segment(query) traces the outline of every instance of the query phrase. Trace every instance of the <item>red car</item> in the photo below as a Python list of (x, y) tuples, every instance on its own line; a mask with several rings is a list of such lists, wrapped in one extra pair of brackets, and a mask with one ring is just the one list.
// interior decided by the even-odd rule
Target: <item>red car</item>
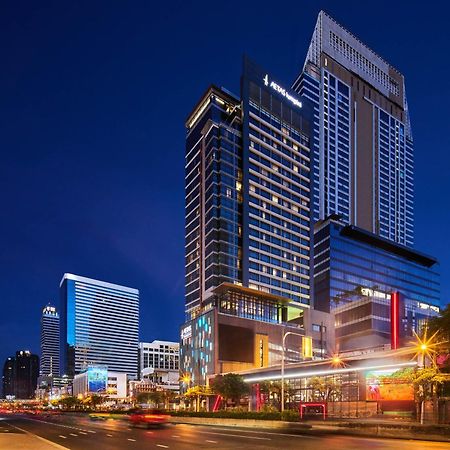
[(164, 411), (155, 409), (145, 410), (136, 409), (129, 412), (129, 418), (131, 426), (144, 426), (148, 428), (152, 427), (161, 427), (165, 426), (168, 422), (170, 416)]

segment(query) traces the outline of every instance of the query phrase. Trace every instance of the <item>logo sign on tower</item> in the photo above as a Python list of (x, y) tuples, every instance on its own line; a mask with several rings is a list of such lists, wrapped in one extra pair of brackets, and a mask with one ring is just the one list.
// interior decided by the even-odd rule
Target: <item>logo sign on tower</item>
[(263, 79), (265, 87), (266, 86), (268, 86), (280, 94), (296, 106), (300, 108), (302, 108), (302, 102), (300, 101), (296, 98), (289, 94), (287, 90), (276, 83), (276, 82), (269, 80), (269, 76), (270, 75), (266, 74)]

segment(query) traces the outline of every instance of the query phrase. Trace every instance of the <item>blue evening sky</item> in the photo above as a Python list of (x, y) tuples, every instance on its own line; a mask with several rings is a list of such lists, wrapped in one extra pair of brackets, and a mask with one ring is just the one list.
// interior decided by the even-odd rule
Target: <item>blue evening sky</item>
[(155, 2), (151, 1), (42, 1), (3, 1), (0, 8), (0, 206), (0, 363), (17, 349), (39, 350), (40, 310), (49, 301), (59, 303), (58, 286), (64, 271), (135, 287), (141, 291), (141, 339), (148, 340), (157, 338), (178, 340), (178, 328), (184, 317), (184, 120), (210, 82), (239, 93), (239, 79), (243, 52), (263, 66), (287, 87), (301, 69), (319, 9), (323, 8), (404, 74), (415, 141), (416, 167), (416, 248), (437, 257), (441, 262), (443, 304), (450, 299), (450, 253), (448, 233), (450, 222), (450, 142), (448, 106), (450, 102), (449, 8), (446, 2), (338, 1), (190, 1)]

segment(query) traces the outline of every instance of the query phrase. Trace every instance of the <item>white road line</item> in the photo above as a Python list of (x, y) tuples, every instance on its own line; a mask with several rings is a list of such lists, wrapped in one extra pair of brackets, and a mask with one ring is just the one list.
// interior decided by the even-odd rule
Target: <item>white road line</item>
[(85, 435), (87, 435), (87, 432), (81, 431), (78, 433)]
[(136, 440), (131, 438), (128, 438), (128, 441), (136, 442)]
[[(265, 434), (272, 435), (276, 435), (292, 437), (315, 439), (315, 436), (293, 433), (285, 433), (274, 431), (260, 431), (248, 430), (240, 429), (237, 431), (244, 433)], [(211, 429), (223, 431), (223, 428), (213, 427), (208, 427)]]
[(59, 435), (60, 438), (66, 439), (66, 436), (62, 435)]
[(63, 450), (70, 450), (68, 448), (46, 439), (36, 434), (30, 432), (24, 429), (11, 424), (12, 423), (8, 423), (10, 427), (16, 428), (17, 429), (27, 434), (28, 435), (33, 436), (41, 441), (46, 443), (46, 444), (58, 449)]
[(70, 433), (71, 437), (72, 436), (78, 437), (78, 435), (74, 433)]
[(206, 440), (207, 443), (211, 443), (216, 444), (218, 443), (218, 441), (210, 440)]
[(172, 435), (173, 438), (178, 438), (181, 436), (177, 435)]
[(112, 434), (108, 434), (105, 436), (109, 437), (113, 437), (113, 435)]
[[(40, 423), (44, 423), (52, 425), (70, 429), (79, 431), (83, 430), (84, 432), (85, 430), (78, 427), (71, 426), (54, 422), (47, 421), (43, 420), (39, 420), (26, 417), (24, 417), (25, 420), (32, 421)], [(94, 431), (88, 431), (94, 433), (96, 432)]]
[(226, 433), (211, 432), (205, 431), (197, 431), (200, 433), (209, 434), (220, 435), (225, 436), (238, 437), (246, 439), (263, 440), (272, 440), (269, 438), (267, 438), (255, 436), (247, 436), (234, 434)]
[(96, 432), (97, 431), (89, 430), (87, 431), (90, 433), (91, 433), (95, 434)]
[(165, 448), (169, 448), (169, 446), (161, 444), (156, 444), (157, 447)]

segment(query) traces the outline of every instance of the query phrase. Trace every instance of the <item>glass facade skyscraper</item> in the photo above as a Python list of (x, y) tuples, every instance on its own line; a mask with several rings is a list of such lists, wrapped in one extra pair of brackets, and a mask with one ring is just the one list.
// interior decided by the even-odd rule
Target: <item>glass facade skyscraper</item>
[(110, 371), (126, 373), (132, 377), (137, 377), (138, 367), (139, 321), (139, 291), (135, 289), (66, 273), (60, 283), (61, 303), (61, 373), (72, 376), (85, 370), (90, 365), (96, 365), (107, 366)]
[(294, 90), (310, 100), (314, 106), (314, 128), (316, 132), (313, 148), (313, 195), (315, 220), (323, 219), (332, 214), (339, 214), (344, 221), (404, 245), (412, 246), (414, 242), (414, 228), (413, 205), (414, 197), (413, 180), (414, 172), (413, 143), (403, 75), (330, 17), (323, 10), (319, 15), (302, 72), (292, 86)]
[(44, 375), (59, 376), (60, 372), (59, 350), (60, 342), (60, 322), (59, 315), (55, 307), (48, 305), (42, 310), (41, 325), (41, 347), (40, 370), (40, 375)]
[(186, 199), (185, 216), (185, 262), (186, 312), (192, 311), (199, 307), (212, 288), (224, 282), (234, 282), (242, 279), (241, 263), (242, 259), (242, 198), (241, 107), (238, 99), (224, 90), (211, 86), (206, 92), (186, 123), (187, 129), (185, 165), (186, 169), (185, 188)]
[(245, 59), (242, 81), (243, 121), (243, 231), (243, 280), (244, 286), (288, 298), (294, 302), (310, 305), (310, 250), (311, 234), (310, 194), (311, 188), (310, 165), (311, 121), (309, 104), (294, 97), (270, 76)]
[(350, 348), (357, 348), (355, 342), (365, 345), (365, 336), (370, 336), (367, 346), (373, 346), (376, 342), (388, 344), (393, 319), (391, 310), (394, 294), (399, 297), (399, 338), (405, 342), (413, 336), (412, 330), (419, 332), (425, 320), (439, 313), (440, 299), (440, 286), (439, 265), (435, 259), (431, 257), (351, 225), (346, 225), (336, 216), (316, 224), (314, 248), (314, 274), (315, 308), (335, 315), (336, 339), (344, 343), (350, 337), (354, 337)]
[[(268, 341), (268, 325), (272, 340), (279, 337), (278, 328), (290, 322), (290, 326), (299, 327), (303, 324), (303, 311), (310, 307), (311, 240), (311, 172), (310, 149), (314, 131), (311, 125), (313, 111), (310, 103), (284, 87), (268, 73), (244, 57), (240, 98), (225, 89), (210, 86), (187, 119), (186, 160), (186, 322), (182, 330), (181, 369), (190, 373), (194, 383), (205, 384), (206, 376), (224, 367), (237, 367), (237, 361), (245, 366), (272, 361), (279, 345)], [(227, 342), (232, 333), (240, 343), (243, 350), (233, 355)], [(233, 292), (233, 302), (218, 301), (218, 288)], [(242, 334), (241, 326), (247, 326), (257, 320), (262, 331), (248, 330)], [(232, 323), (221, 323), (224, 317), (232, 317)], [(257, 344), (262, 354), (258, 356)]]
[(186, 312), (188, 316), (201, 307), (214, 288), (225, 282), (234, 283), (287, 298), (294, 302), (310, 305), (310, 255), (311, 229), (310, 192), (311, 188), (310, 165), (310, 147), (312, 138), (311, 117), (312, 110), (309, 104), (281, 86), (266, 72), (245, 58), (241, 86), (241, 99), (225, 90), (211, 86), (187, 119), (186, 163)]

